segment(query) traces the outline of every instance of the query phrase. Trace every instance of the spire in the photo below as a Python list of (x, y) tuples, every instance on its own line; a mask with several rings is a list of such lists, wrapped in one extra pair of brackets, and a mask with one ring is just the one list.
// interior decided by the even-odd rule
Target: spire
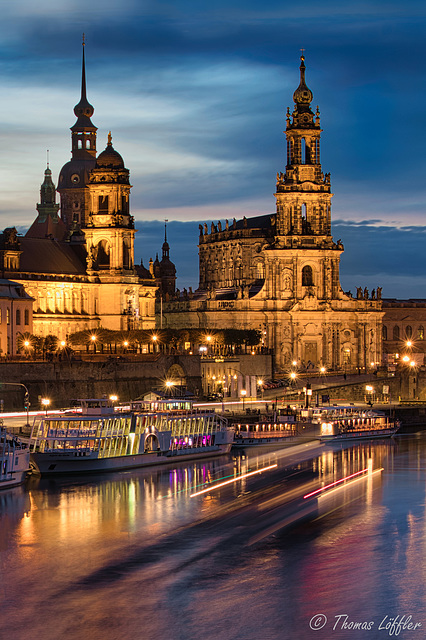
[(169, 252), (170, 248), (168, 243), (167, 240), (167, 224), (168, 220), (166, 219), (165, 218), (165, 223), (164, 228), (165, 226), (164, 242), (162, 246), (162, 259), (169, 259)]
[(310, 89), (307, 87), (305, 77), (306, 70), (305, 63), (305, 58), (303, 53), (301, 57), (300, 72), (300, 82), (298, 87), (294, 93), (293, 98), (296, 105), (300, 104), (309, 105), (313, 99), (313, 95)]
[(319, 118), (317, 123), (314, 122), (314, 115), (311, 109), (310, 105), (313, 99), (313, 93), (307, 86), (305, 77), (306, 71), (304, 52), (302, 48), (302, 54), (300, 58), (301, 62), (299, 69), (300, 69), (300, 80), (299, 85), (293, 94), (293, 98), (295, 105), (293, 113), (292, 112), (293, 120), (291, 123), (290, 119), (290, 113), (287, 114), (287, 129), (296, 128), (306, 128), (319, 127)]
[(94, 112), (94, 107), (87, 101), (86, 86), (85, 55), (85, 42), (83, 33), (82, 54), (82, 67), (81, 90), (81, 95), (80, 100), (74, 108), (74, 112), (77, 118), (76, 123), (71, 127), (72, 135), (72, 155), (73, 159), (90, 159), (96, 157), (96, 133), (97, 129), (90, 120)]
[(55, 186), (52, 180), (52, 173), (49, 167), (48, 163), (44, 175), (44, 181), (41, 186), (40, 191), (40, 205), (47, 205), (57, 207), (59, 210), (59, 205), (56, 205), (56, 191)]
[[(82, 54), (82, 68), (81, 91), (81, 97), (79, 102), (74, 108), (74, 112), (79, 121), (87, 120), (89, 125), (93, 126), (90, 120), (94, 112), (94, 107), (87, 101), (86, 86), (85, 56), (85, 44), (84, 35), (83, 33)], [(85, 122), (85, 123), (87, 127), (87, 122)]]

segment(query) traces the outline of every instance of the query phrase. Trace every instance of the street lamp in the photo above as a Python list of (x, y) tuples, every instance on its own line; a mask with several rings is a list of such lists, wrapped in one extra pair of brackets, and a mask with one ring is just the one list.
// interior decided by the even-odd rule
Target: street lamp
[(93, 344), (94, 349), (94, 353), (96, 353), (96, 339), (97, 339), (95, 335), (91, 335), (91, 338), (90, 338)]
[(240, 393), (241, 393), (242, 401), (242, 408), (244, 412), (245, 406), (245, 398), (247, 393), (246, 389), (242, 389)]
[(25, 340), (24, 343), (24, 345), (26, 352), (27, 357), (29, 358), (29, 354), (31, 346), (31, 344), (29, 340)]
[(259, 379), (258, 378), (257, 383), (260, 389), (261, 393), (261, 398), (263, 399), (264, 388), (263, 385), (264, 383), (263, 379)]
[(45, 408), (46, 415), (47, 417), (48, 409), (48, 408), (50, 404), (50, 399), (46, 398), (42, 398), (41, 403)]
[(374, 387), (370, 385), (366, 385), (365, 389), (368, 394), (369, 394), (370, 398), (367, 404), (368, 404), (371, 406), (373, 405), (372, 400), (374, 392)]

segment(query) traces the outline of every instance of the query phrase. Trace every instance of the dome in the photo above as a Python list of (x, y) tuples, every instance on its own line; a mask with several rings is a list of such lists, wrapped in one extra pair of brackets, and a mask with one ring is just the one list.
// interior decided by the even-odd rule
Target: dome
[(122, 156), (113, 148), (112, 144), (111, 133), (109, 133), (108, 138), (108, 143), (106, 149), (99, 154), (96, 161), (96, 168), (120, 169), (124, 169), (124, 162)]
[(95, 158), (91, 157), (81, 159), (73, 159), (65, 164), (60, 171), (58, 182), (58, 190), (71, 187), (80, 189), (85, 187), (88, 183), (90, 174), (95, 165)]

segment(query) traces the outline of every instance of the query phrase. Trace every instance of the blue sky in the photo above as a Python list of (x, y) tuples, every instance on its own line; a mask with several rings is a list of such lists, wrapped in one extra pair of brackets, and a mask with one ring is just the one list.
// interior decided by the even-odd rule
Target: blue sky
[(98, 128), (98, 152), (105, 147), (108, 130), (131, 172), (133, 213), (139, 230), (135, 259), (147, 261), (161, 250), (164, 218), (168, 218), (171, 256), (177, 264), (180, 287), (197, 285), (198, 222), (262, 214), (275, 211), (274, 189), (277, 171), (285, 170), (285, 112), (298, 82), (300, 47), (306, 48), (307, 81), (321, 110), (323, 170), (331, 173), (333, 193), (333, 234), (346, 245), (340, 268), (343, 290), (382, 286), (385, 297), (426, 297), (426, 267), (423, 259), (426, 199), (425, 57), (426, 6), (423, 2), (306, 2), (212, 1), (204, 4), (192, 1), (106, 0), (37, 0), (1, 1), (0, 33), (0, 229), (13, 224), (23, 230), (33, 221), (48, 150), (55, 182), (62, 166), (70, 157), (70, 127), (75, 123), (73, 108), (79, 98), (82, 31), (86, 33), (88, 97), (96, 109), (92, 120)]

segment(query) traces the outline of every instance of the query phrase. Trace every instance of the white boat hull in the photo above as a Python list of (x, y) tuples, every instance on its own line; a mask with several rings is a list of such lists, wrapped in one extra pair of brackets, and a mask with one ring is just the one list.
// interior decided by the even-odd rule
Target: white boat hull
[(6, 471), (6, 473), (0, 473), (0, 490), (14, 487), (24, 483), (30, 466), (30, 454), (29, 450), (20, 450), (13, 453), (15, 454), (9, 454), (10, 458), (10, 470)]
[(398, 428), (388, 428), (390, 429), (376, 430), (356, 431), (337, 434), (331, 435), (322, 435), (320, 438), (321, 441), (333, 441), (354, 440), (378, 438), (385, 438), (392, 437), (398, 430)]
[(226, 443), (208, 447), (196, 448), (183, 450), (145, 453), (129, 455), (99, 458), (94, 454), (90, 453), (86, 455), (76, 455), (75, 451), (31, 453), (31, 459), (37, 470), (42, 476), (51, 475), (67, 474), (71, 475), (78, 474), (99, 473), (132, 469), (149, 466), (173, 464), (190, 460), (214, 457), (229, 453), (232, 443)]

